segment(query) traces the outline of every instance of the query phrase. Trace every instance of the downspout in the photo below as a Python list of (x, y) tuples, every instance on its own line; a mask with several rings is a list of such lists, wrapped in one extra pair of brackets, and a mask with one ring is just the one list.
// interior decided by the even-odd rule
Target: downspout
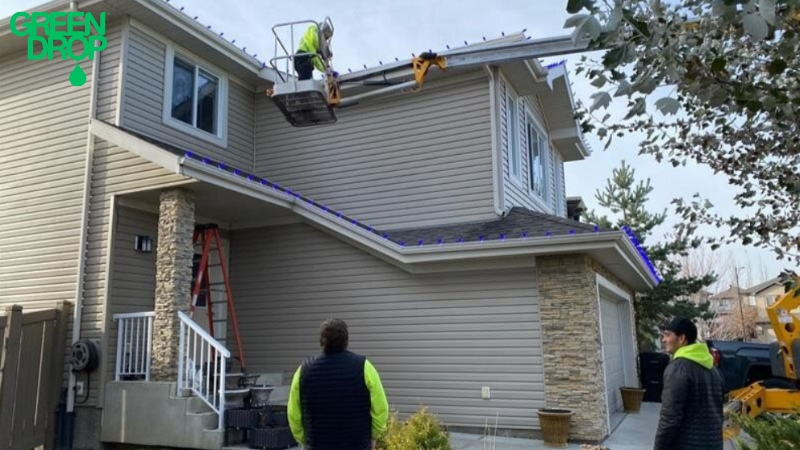
[(504, 214), (504, 196), (501, 171), (502, 171), (502, 153), (500, 149), (501, 144), (498, 131), (499, 127), (499, 120), (497, 94), (497, 79), (495, 75), (495, 69), (490, 66), (484, 66), (489, 78), (490, 106), (491, 136), (492, 176), (494, 207), (495, 213), (501, 216)]
[[(85, 278), (85, 270), (87, 251), (91, 185), (94, 148), (94, 137), (88, 129), (88, 123), (96, 117), (97, 90), (99, 73), (99, 64), (100, 54), (93, 59), (92, 66), (92, 84), (90, 92), (90, 100), (89, 117), (87, 121), (87, 136), (84, 181), (84, 193), (81, 222), (81, 232), (79, 240), (78, 273), (75, 297), (76, 301), (74, 311), (72, 337), (71, 344), (75, 344), (80, 339)], [(66, 411), (69, 415), (74, 412), (76, 376), (70, 369), (69, 377), (67, 405)], [(71, 438), (69, 441), (71, 446)]]

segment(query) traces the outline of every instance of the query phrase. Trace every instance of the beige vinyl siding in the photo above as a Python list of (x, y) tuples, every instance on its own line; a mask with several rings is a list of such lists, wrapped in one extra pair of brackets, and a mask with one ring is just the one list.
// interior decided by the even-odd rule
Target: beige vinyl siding
[[(158, 214), (119, 206), (116, 209), (116, 219), (113, 252), (113, 265), (111, 291), (109, 298), (109, 319), (113, 318), (113, 314), (146, 312), (154, 310), (155, 277), (156, 269), (156, 249), (158, 226)], [(118, 328), (118, 323), (109, 320), (108, 340), (109, 347), (107, 371), (107, 380), (114, 380), (115, 374)], [(134, 248), (134, 240), (137, 235), (148, 235), (153, 241), (153, 248), (151, 253), (138, 252)]]
[(548, 180), (547, 197), (542, 199), (530, 192), (530, 160), (527, 147), (527, 128), (528, 114), (532, 115), (540, 127), (548, 131), (548, 125), (539, 99), (535, 96), (529, 96), (521, 97), (518, 108), (519, 127), (519, 139), (521, 168), (519, 180), (513, 180), (510, 169), (509, 139), (509, 127), (507, 115), (507, 103), (513, 94), (513, 87), (502, 76), (498, 80), (498, 109), (500, 142), (503, 156), (503, 184), (505, 203), (506, 208), (517, 206), (561, 216), (566, 216), (566, 208), (555, 208), (557, 195), (557, 189), (561, 189), (561, 196), (565, 199), (563, 182), (559, 184), (556, 177), (557, 171), (563, 172), (563, 163), (557, 149), (549, 142), (550, 152), (547, 159), (546, 168)]
[(253, 170), (254, 89), (246, 89), (232, 80), (228, 80), (228, 147), (223, 148), (176, 129), (163, 123), (162, 117), (165, 75), (166, 44), (157, 38), (146, 33), (131, 25), (130, 29), (125, 70), (125, 83), (122, 118), (123, 126), (165, 142), (197, 153), (245, 170)]
[[(535, 269), (446, 273), (412, 275), (377, 259), (305, 224), (235, 231), (231, 239), (231, 273), (236, 309), (249, 372), (291, 374), (304, 359), (319, 352), (318, 325), (328, 317), (339, 317), (349, 323), (351, 350), (367, 355), (380, 372), (391, 406), (407, 414), (425, 404), (450, 425), (483, 427), (486, 419), (493, 421), (498, 413), (500, 428), (536, 428), (536, 408), (544, 407), (542, 346)], [(491, 387), (492, 400), (481, 400), (481, 386)]]
[(85, 60), (79, 64), (87, 75), (87, 81), (82, 87), (71, 86), (69, 76), (75, 65), (74, 61), (61, 59), (29, 61), (26, 53), (21, 52), (0, 60), (0, 227), (4, 230), (0, 234), (0, 311), (5, 305), (19, 304), (27, 309), (48, 308), (60, 301), (75, 301), (87, 137), (93, 61)]
[(400, 95), (339, 110), (337, 125), (300, 128), (291, 127), (279, 111), (265, 95), (257, 95), (256, 173), (373, 226), (386, 229), (490, 219), (495, 218), (492, 185), (491, 118), (488, 80), (484, 72), (478, 71), (425, 84), (420, 93)]
[(119, 20), (109, 24), (105, 36), (107, 40), (107, 48), (100, 53), (100, 63), (98, 80), (96, 114), (97, 119), (105, 121), (109, 123), (114, 123), (116, 119), (116, 114), (118, 91), (120, 83), (119, 78), (122, 49), (122, 39), (123, 21)]
[[(109, 219), (112, 194), (141, 189), (158, 189), (187, 179), (172, 173), (125, 150), (96, 138), (93, 168), (85, 276), (83, 318), (81, 329), (81, 338), (100, 339), (104, 334), (103, 326), (106, 312), (103, 304), (106, 285), (106, 265), (109, 258), (107, 253), (110, 225)], [(91, 390), (87, 404), (92, 405), (96, 403), (97, 388), (100, 384), (97, 378), (100, 372), (96, 371), (92, 375)], [(109, 326), (113, 325), (108, 315)]]

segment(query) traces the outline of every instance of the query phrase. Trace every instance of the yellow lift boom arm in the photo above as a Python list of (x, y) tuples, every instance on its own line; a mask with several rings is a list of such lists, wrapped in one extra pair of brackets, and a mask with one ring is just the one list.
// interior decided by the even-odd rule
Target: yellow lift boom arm
[[(726, 407), (725, 412), (726, 417), (735, 414), (744, 414), (750, 418), (754, 418), (764, 413), (796, 413), (800, 408), (800, 391), (798, 387), (800, 363), (800, 320), (792, 312), (800, 307), (800, 280), (794, 278), (793, 287), (775, 303), (767, 308), (767, 315), (778, 340), (769, 345), (773, 376), (785, 379), (787, 384), (794, 384), (794, 388), (774, 386), (774, 382), (757, 382), (747, 387), (730, 393), (731, 400)], [(725, 430), (725, 437), (730, 438), (738, 433), (738, 429), (729, 421)]]

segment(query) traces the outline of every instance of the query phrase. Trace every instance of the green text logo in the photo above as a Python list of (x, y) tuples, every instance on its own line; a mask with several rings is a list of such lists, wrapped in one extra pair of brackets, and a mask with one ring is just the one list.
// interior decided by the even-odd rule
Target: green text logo
[[(91, 13), (77, 12), (34, 12), (30, 14), (25, 12), (17, 12), (12, 16), (10, 25), (12, 33), (19, 36), (28, 38), (28, 60), (54, 59), (55, 52), (59, 52), (63, 60), (71, 59), (78, 62), (87, 57), (92, 61), (95, 54), (106, 48), (107, 42), (105, 37), (106, 25), (106, 12), (101, 12), (98, 21)], [(86, 81), (86, 75), (78, 63), (69, 76), (70, 83), (75, 86), (82, 86)], [(35, 43), (40, 43), (42, 52), (36, 53)], [(80, 48), (76, 53), (75, 46), (76, 42), (80, 44)], [(44, 35), (40, 35), (40, 30)]]

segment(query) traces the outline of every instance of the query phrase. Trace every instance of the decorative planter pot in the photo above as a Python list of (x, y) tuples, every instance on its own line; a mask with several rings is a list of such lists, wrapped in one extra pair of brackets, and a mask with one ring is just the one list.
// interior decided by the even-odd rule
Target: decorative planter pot
[(257, 428), (252, 430), (249, 434), (248, 443), (250, 448), (255, 449), (276, 450), (289, 448), (297, 445), (288, 427), (281, 427), (279, 428)]
[(225, 384), (226, 390), (236, 390), (240, 388), (240, 379), (245, 376), (243, 373), (227, 373), (225, 377)]
[(254, 386), (260, 375), (256, 374), (249, 374), (245, 375), (240, 375), (238, 382), (238, 387), (242, 388)]
[(265, 407), (268, 405), (270, 393), (276, 388), (273, 386), (249, 386), (250, 394), (250, 407), (255, 408), (260, 408)]
[(624, 411), (627, 413), (639, 413), (644, 395), (646, 391), (645, 389), (626, 387), (621, 387), (620, 390), (622, 396)]
[(244, 407), (244, 399), (249, 393), (249, 389), (239, 389), (237, 390), (226, 390), (225, 395), (226, 409), (240, 409)]
[(571, 410), (557, 409), (541, 409), (537, 411), (539, 419), (545, 446), (557, 448), (566, 448), (569, 434), (570, 420), (574, 414)]

